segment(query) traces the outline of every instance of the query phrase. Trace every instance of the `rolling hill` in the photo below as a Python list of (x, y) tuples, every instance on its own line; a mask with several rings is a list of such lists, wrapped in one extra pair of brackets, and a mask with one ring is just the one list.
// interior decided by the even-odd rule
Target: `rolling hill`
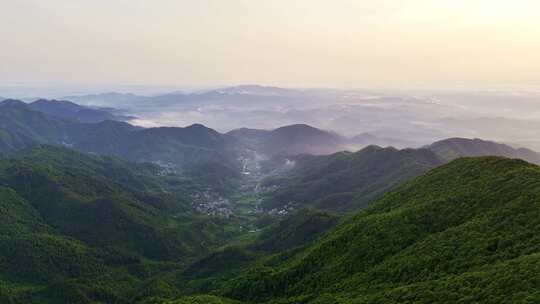
[(303, 153), (314, 154), (326, 154), (343, 149), (343, 138), (334, 133), (322, 130), (303, 124), (298, 124), (281, 127), (271, 131), (262, 144), (262, 150), (270, 155), (282, 154), (286, 155), (305, 154)]
[(540, 164), (540, 154), (529, 149), (523, 148), (519, 148), (517, 149), (507, 145), (495, 142), (478, 139), (454, 138), (451, 138), (436, 142), (426, 147), (428, 149), (436, 153), (443, 158), (449, 161), (461, 157), (488, 156), (498, 156), (510, 158), (518, 158), (536, 164)]
[[(3, 266), (0, 275), (0, 299), (4, 303), (95, 303), (303, 303), (307, 304), (326, 303), (536, 303), (540, 298), (538, 290), (540, 263), (540, 207), (537, 199), (540, 195), (540, 167), (523, 161), (496, 157), (462, 158), (439, 167), (398, 187), (361, 211), (338, 222), (336, 217), (315, 210), (301, 212), (272, 225), (254, 236), (213, 251), (199, 251), (199, 259), (187, 267), (181, 267), (182, 262), (160, 262), (158, 257), (137, 247), (139, 236), (144, 236), (144, 244), (160, 244), (151, 237), (162, 237), (173, 244), (180, 224), (170, 225), (178, 219), (165, 215), (152, 200), (141, 198), (140, 190), (152, 198), (160, 181), (150, 173), (154, 167), (139, 167), (113, 160), (43, 147), (18, 158), (0, 161), (0, 224), (0, 262)], [(85, 227), (86, 220), (94, 217), (93, 208), (109, 195), (124, 197), (105, 205), (109, 211), (100, 215), (101, 226), (94, 234), (109, 228), (103, 240), (81, 237), (68, 227)], [(85, 218), (73, 217), (75, 208), (82, 208)], [(110, 214), (119, 225), (110, 226), (104, 214)], [(53, 212), (56, 204), (62, 204), (67, 214)], [(154, 229), (154, 234), (139, 230), (139, 226)], [(184, 242), (194, 242), (193, 237), (183, 236)], [(23, 187), (23, 185), (47, 185), (43, 187)], [(123, 236), (118, 229), (132, 232)], [(225, 240), (225, 235), (210, 240)], [(46, 189), (47, 195), (39, 194)], [(197, 230), (206, 233), (212, 230)]]
[(268, 156), (283, 155), (312, 154), (327, 154), (332, 153), (346, 149), (346, 139), (337, 134), (323, 130), (304, 124), (296, 124), (281, 127), (273, 130), (264, 130), (243, 128), (230, 131), (226, 134), (236, 138), (254, 149), (260, 153)]
[[(536, 152), (481, 140), (450, 139), (419, 149), (399, 149), (370, 146), (356, 152), (340, 152), (328, 155), (306, 155), (302, 152), (321, 153), (328, 148), (339, 149), (345, 140), (338, 135), (305, 125), (286, 126), (272, 131), (240, 129), (225, 135), (198, 124), (183, 128), (139, 128), (123, 122), (107, 120), (95, 123), (84, 123), (41, 112), (18, 100), (0, 102), (0, 149), (7, 154), (0, 157), (0, 302), (5, 303), (301, 303), (379, 303), (534, 302), (538, 300), (540, 209), (537, 202), (540, 192), (540, 168), (524, 161), (497, 157), (459, 158), (465, 156), (498, 155), (538, 162)], [(219, 218), (200, 214), (192, 203), (194, 190), (199, 195), (212, 186), (237, 191), (223, 179), (239, 179), (238, 157), (246, 147), (273, 157), (273, 166), (285, 161), (291, 168), (261, 181), (249, 179), (255, 188), (252, 198), (247, 190), (236, 197), (246, 203), (259, 202), (264, 210), (252, 210), (262, 230), (247, 227), (237, 217)], [(285, 206), (293, 206), (284, 217), (269, 215)], [(362, 208), (358, 213), (339, 216), (325, 211), (351, 212)], [(66, 145), (87, 154), (61, 147)], [(292, 212), (309, 206), (315, 209)]]
[(292, 169), (284, 174), (268, 178), (263, 182), (264, 186), (277, 188), (264, 200), (263, 205), (266, 209), (281, 208), (286, 205), (292, 205), (299, 209), (307, 206), (320, 209), (338, 211), (349, 211), (364, 207), (374, 199), (407, 180), (420, 175), (429, 170), (444, 163), (444, 161), (434, 153), (425, 149), (410, 149), (398, 150), (394, 148), (383, 148), (375, 146), (369, 146), (357, 152), (341, 152), (330, 155), (316, 156), (299, 156), (292, 159), (295, 165)]
[(305, 155), (273, 158), (273, 166), (283, 166), (284, 161), (295, 165), (283, 174), (268, 178), (262, 184), (268, 187), (278, 188), (265, 198), (263, 205), (266, 209), (281, 208), (292, 205), (298, 208), (307, 206), (325, 210), (348, 211), (364, 207), (371, 201), (405, 181), (420, 175), (428, 170), (436, 167), (460, 157), (497, 156), (520, 159), (540, 165), (540, 153), (524, 148), (516, 149), (504, 144), (478, 139), (450, 138), (432, 144), (420, 149), (406, 149), (398, 150), (391, 147), (385, 148), (374, 146), (369, 146), (357, 152), (341, 152), (330, 155), (313, 156)]
[(109, 111), (79, 105), (70, 101), (62, 100), (52, 100), (40, 99), (28, 104), (29, 108), (49, 115), (57, 117), (84, 123), (95, 123), (107, 120), (112, 120), (123, 121), (128, 119), (131, 117), (114, 115)]
[(540, 234), (540, 167), (522, 161), (493, 157), (459, 159), (406, 183), (340, 224), (336, 228), (299, 251), (256, 263), (239, 275), (223, 282), (218, 289), (223, 295), (250, 303), (518, 303), (535, 303), (539, 301), (540, 242), (538, 238)]
[(129, 163), (115, 158), (85, 155), (65, 148), (41, 146), (28, 150), (24, 150), (16, 157), (0, 159), (0, 292), (1, 303), (131, 303), (138, 286), (151, 275), (167, 269), (180, 269), (198, 257), (223, 244), (238, 233), (233, 221), (203, 216), (195, 212), (190, 204), (190, 194), (193, 189), (206, 187), (182, 176), (162, 175), (162, 169), (154, 165)]
[(219, 163), (234, 168), (235, 164), (235, 151), (237, 147), (234, 140), (213, 130), (200, 125), (194, 125), (183, 128), (160, 128), (136, 129), (129, 124), (108, 121), (95, 125), (78, 125), (75, 134), (85, 134), (81, 137), (70, 137), (75, 140), (69, 144), (81, 151), (120, 157), (131, 161), (156, 163), (166, 166), (184, 168), (211, 163)]
[[(34, 110), (33, 106), (17, 100), (4, 100), (0, 106), (0, 152), (9, 153), (36, 144), (52, 144), (66, 146), (84, 152), (115, 156), (138, 162), (153, 162), (178, 169), (182, 169), (210, 163), (218, 163), (232, 171), (236, 165), (236, 150), (241, 148), (237, 140), (230, 136), (221, 134), (213, 130), (197, 124), (184, 128), (154, 128), (144, 129), (133, 126), (125, 122), (106, 120), (95, 123), (85, 123)], [(56, 105), (71, 108), (79, 106), (69, 103), (52, 102)], [(42, 106), (46, 103), (48, 108), (50, 102), (41, 101), (37, 104)]]
[(66, 136), (66, 131), (70, 124), (68, 121), (49, 116), (43, 113), (29, 109), (28, 105), (21, 101), (11, 99), (0, 102), (0, 129), (3, 130), (5, 135), (1, 138), (5, 139), (3, 146), (15, 149), (24, 148), (25, 144), (32, 142), (37, 143), (60, 143)]

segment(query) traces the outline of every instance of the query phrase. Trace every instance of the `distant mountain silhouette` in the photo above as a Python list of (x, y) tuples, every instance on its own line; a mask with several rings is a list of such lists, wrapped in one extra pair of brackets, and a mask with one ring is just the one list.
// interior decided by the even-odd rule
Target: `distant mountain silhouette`
[(62, 100), (52, 100), (40, 99), (29, 104), (30, 109), (42, 112), (49, 115), (76, 121), (87, 123), (94, 123), (106, 120), (117, 120), (121, 121), (133, 118), (131, 117), (115, 115), (106, 110), (91, 108), (79, 105), (70, 101)]
[(363, 146), (376, 145), (383, 147), (391, 146), (397, 148), (411, 148), (417, 146), (414, 142), (396, 138), (379, 137), (370, 133), (364, 133), (354, 136), (347, 141), (352, 145), (359, 145)]
[(81, 104), (92, 105), (108, 106), (113, 105), (128, 105), (133, 103), (144, 100), (149, 97), (145, 96), (136, 95), (131, 93), (124, 93), (111, 92), (107, 93), (94, 94), (66, 96), (62, 98), (68, 100)]
[(241, 139), (260, 139), (267, 135), (272, 131), (259, 129), (243, 128), (238, 128), (240, 129), (235, 129), (226, 133), (227, 134), (234, 137)]
[(519, 158), (535, 164), (540, 164), (540, 154), (529, 149), (521, 148), (516, 149), (505, 144), (479, 139), (455, 138), (450, 138), (436, 142), (426, 147), (428, 149), (433, 151), (443, 158), (449, 161), (460, 157), (471, 156), (500, 156), (510, 158)]
[(180, 104), (202, 103), (209, 102), (244, 102), (248, 104), (262, 101), (287, 100), (302, 97), (306, 92), (299, 90), (257, 85), (241, 85), (194, 92), (189, 92), (177, 91), (150, 96), (144, 96), (112, 92), (100, 94), (94, 94), (75, 96), (65, 96), (64, 99), (87, 105), (98, 105), (102, 106), (107, 105), (118, 106), (124, 108), (130, 108), (136, 105), (144, 107), (149, 106), (174, 106)]
[(280, 127), (271, 131), (267, 130), (251, 129), (243, 128), (230, 131), (228, 134), (237, 138), (241, 141), (252, 145), (261, 152), (270, 156), (275, 155), (319, 154), (328, 154), (345, 149), (346, 139), (335, 133), (323, 130), (304, 124), (297, 124)]
[(344, 139), (340, 136), (334, 133), (318, 129), (308, 125), (302, 124), (298, 124), (294, 125), (286, 126), (271, 131), (268, 136), (263, 145), (263, 149), (271, 154), (284, 154), (291, 155), (304, 153), (315, 154), (326, 154), (340, 150), (343, 148)]
[(205, 92), (205, 94), (212, 93), (235, 95), (274, 96), (296, 96), (301, 95), (302, 91), (294, 89), (289, 89), (277, 87), (257, 85), (238, 85), (240, 86), (235, 86), (216, 89)]
[[(230, 136), (224, 135), (201, 125), (194, 125), (184, 128), (157, 128), (143, 129), (123, 122), (107, 120), (96, 123), (84, 123), (59, 117), (34, 110), (31, 105), (15, 100), (7, 100), (0, 103), (0, 150), (4, 152), (10, 152), (27, 147), (34, 144), (47, 144), (64, 145), (81, 151), (107, 155), (112, 155), (135, 161), (157, 162), (167, 166), (178, 167), (188, 167), (210, 162), (220, 163), (226, 166), (234, 166), (236, 157), (234, 151), (238, 146), (238, 141)], [(61, 105), (67, 108), (78, 108), (70, 103), (63, 103), (53, 102), (55, 106)]]

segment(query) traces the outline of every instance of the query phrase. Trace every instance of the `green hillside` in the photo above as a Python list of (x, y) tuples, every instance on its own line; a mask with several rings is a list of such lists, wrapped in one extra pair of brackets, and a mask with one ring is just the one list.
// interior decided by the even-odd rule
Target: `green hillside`
[(223, 283), (262, 261), (271, 260), (282, 254), (299, 250), (328, 231), (338, 223), (339, 217), (333, 214), (316, 210), (305, 209), (290, 215), (266, 227), (260, 231), (252, 232), (201, 258), (182, 271), (174, 273), (169, 273), (161, 278), (170, 285), (179, 289), (180, 293), (206, 293), (220, 288)]
[(540, 168), (522, 161), (492, 157), (460, 159), (431, 171), (427, 174), (403, 185), (352, 217), (323, 237), (302, 250), (276, 264), (275, 259), (258, 265), (228, 281), (221, 290), (224, 295), (253, 303), (271, 302), (276, 303), (537, 303), (540, 299), (540, 190)]
[[(151, 164), (139, 164), (108, 157), (89, 155), (58, 147), (38, 146), (7, 158), (0, 158), (0, 303), (136, 303), (140, 304), (177, 303), (268, 303), (538, 303), (540, 295), (540, 167), (522, 161), (496, 157), (462, 158), (430, 170), (440, 159), (428, 150), (400, 150), (369, 147), (357, 153), (339, 153), (327, 157), (307, 156), (298, 162), (289, 180), (299, 191), (310, 184), (296, 184), (296, 173), (326, 189), (310, 188), (319, 193), (340, 190), (339, 178), (344, 185), (362, 187), (372, 178), (374, 188), (394, 190), (385, 194), (377, 192), (378, 199), (357, 213), (339, 216), (316, 209), (299, 210), (286, 216), (272, 218), (266, 214), (254, 215), (249, 229), (235, 216), (219, 218), (203, 215), (192, 208), (190, 194), (208, 188), (199, 178), (177, 175)], [(350, 206), (365, 206), (364, 195), (351, 198)], [(399, 185), (402, 180), (422, 175)]]
[(0, 103), (0, 147), (4, 152), (8, 152), (26, 147), (32, 143), (60, 143), (66, 135), (67, 128), (69, 128), (70, 123), (54, 117), (50, 117), (40, 112), (30, 110), (26, 104), (17, 100), (5, 100)]
[(164, 176), (158, 166), (130, 163), (112, 158), (85, 155), (64, 148), (40, 146), (21, 152), (19, 156), (0, 160), (0, 297), (1, 303), (130, 303), (149, 277), (165, 270), (181, 269), (199, 257), (222, 245), (240, 232), (233, 218), (228, 220), (204, 216), (192, 211), (187, 196), (190, 191), (204, 186), (183, 177), (172, 175)]
[(279, 187), (263, 202), (266, 209), (278, 208), (291, 203), (299, 208), (307, 206), (326, 210), (341, 211), (349, 211), (361, 208), (408, 179), (421, 175), (430, 169), (442, 164), (443, 160), (429, 150), (421, 149), (410, 149), (398, 150), (394, 148), (383, 148), (375, 146), (369, 146), (355, 153), (343, 152), (322, 156), (302, 156), (296, 158), (296, 167), (286, 174), (265, 181), (265, 185)]
[(228, 299), (217, 297), (215, 296), (204, 295), (200, 296), (192, 296), (184, 297), (174, 300), (158, 300), (152, 301), (150, 300), (145, 303), (149, 304), (153, 303), (158, 304), (240, 304), (240, 302)]

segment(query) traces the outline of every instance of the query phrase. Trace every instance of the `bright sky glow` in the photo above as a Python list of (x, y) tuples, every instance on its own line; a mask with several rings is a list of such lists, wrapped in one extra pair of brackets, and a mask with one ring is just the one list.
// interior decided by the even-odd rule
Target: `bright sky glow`
[(205, 85), (251, 83), (291, 86), (403, 87), (413, 86), (442, 87), (459, 84), (486, 85), (501, 83), (536, 84), (540, 83), (540, 0), (398, 0), (394, 1), (332, 0), (35, 0), (0, 0), (0, 82), (70, 82)]

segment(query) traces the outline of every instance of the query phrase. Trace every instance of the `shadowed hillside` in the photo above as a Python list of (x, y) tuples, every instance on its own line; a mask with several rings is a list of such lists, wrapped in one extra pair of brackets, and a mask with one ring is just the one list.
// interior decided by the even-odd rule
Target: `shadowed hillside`
[(265, 180), (266, 187), (278, 187), (264, 202), (264, 207), (268, 209), (279, 208), (290, 203), (297, 207), (309, 206), (329, 210), (344, 211), (357, 209), (365, 206), (374, 199), (403, 182), (443, 163), (442, 159), (432, 152), (424, 149), (409, 149), (399, 150), (392, 148), (382, 148), (375, 146), (370, 146), (354, 153), (348, 152), (341, 152), (326, 156), (301, 156), (293, 158), (295, 162), (295, 166), (289, 173)]
[(522, 159), (531, 163), (540, 164), (540, 154), (529, 149), (521, 148), (516, 149), (504, 144), (478, 139), (454, 138), (451, 138), (436, 142), (426, 147), (428, 149), (436, 153), (444, 159), (449, 161), (460, 157), (489, 156), (497, 156)]

